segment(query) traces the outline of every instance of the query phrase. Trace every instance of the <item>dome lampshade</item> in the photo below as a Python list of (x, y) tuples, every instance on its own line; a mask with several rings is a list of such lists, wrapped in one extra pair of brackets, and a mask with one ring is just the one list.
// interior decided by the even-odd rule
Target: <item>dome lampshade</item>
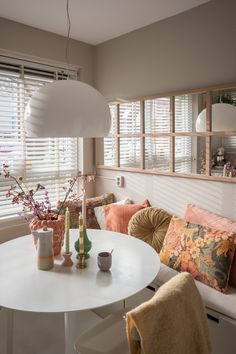
[(26, 133), (28, 137), (104, 137), (109, 133), (111, 122), (110, 109), (104, 97), (95, 89), (91, 86), (82, 82), (73, 80), (62, 80), (48, 84), (39, 89), (31, 98), (26, 108), (25, 115), (25, 121)]
[[(230, 104), (226, 103), (217, 103), (212, 105), (212, 131), (236, 131), (236, 107)], [(196, 131), (198, 132), (202, 132), (206, 131), (206, 109), (205, 109), (200, 112), (200, 113), (197, 118), (196, 123)]]

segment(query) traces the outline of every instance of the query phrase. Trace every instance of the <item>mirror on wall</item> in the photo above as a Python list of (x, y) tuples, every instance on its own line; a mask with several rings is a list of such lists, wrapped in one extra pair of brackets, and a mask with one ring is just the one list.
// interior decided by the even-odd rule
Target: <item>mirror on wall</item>
[(112, 120), (111, 129), (109, 135), (97, 144), (99, 151), (103, 149), (103, 153), (97, 153), (99, 160), (98, 164), (104, 167), (150, 173), (182, 176), (233, 182), (236, 175), (236, 85), (230, 84), (186, 92), (172, 93), (157, 97), (147, 97), (119, 103), (110, 104)]

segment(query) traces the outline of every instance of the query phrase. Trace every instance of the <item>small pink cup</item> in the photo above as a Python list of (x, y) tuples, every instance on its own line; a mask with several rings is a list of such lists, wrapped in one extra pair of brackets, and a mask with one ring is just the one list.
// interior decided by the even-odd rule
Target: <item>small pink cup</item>
[(98, 266), (101, 271), (109, 271), (110, 267), (111, 269), (112, 261), (112, 253), (108, 252), (100, 252), (97, 257), (97, 262)]

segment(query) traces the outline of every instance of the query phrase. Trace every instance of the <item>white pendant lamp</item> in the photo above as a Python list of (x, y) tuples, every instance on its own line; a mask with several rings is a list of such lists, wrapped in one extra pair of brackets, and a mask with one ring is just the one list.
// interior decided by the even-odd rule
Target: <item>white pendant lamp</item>
[(25, 114), (25, 126), (27, 136), (32, 137), (102, 137), (108, 135), (110, 128), (111, 120), (109, 107), (104, 97), (95, 89), (89, 85), (76, 80), (61, 80), (46, 85), (39, 89), (31, 98), (27, 106)]
[[(236, 107), (231, 104), (225, 103), (217, 103), (212, 105), (212, 131), (236, 131)], [(200, 112), (200, 113), (197, 118), (196, 123), (196, 131), (198, 132), (202, 132), (206, 131), (206, 109), (205, 109)]]
[[(61, 80), (46, 85), (39, 89), (31, 98), (26, 108), (25, 115), (25, 123), (26, 135), (29, 137), (103, 137), (109, 133), (111, 122), (110, 109), (105, 99), (96, 89), (89, 85), (79, 81), (73, 80)], [(68, 26), (66, 53), (66, 58), (67, 64), (69, 64), (68, 55), (71, 24), (69, 13), (69, 0), (66, 0), (66, 6)]]

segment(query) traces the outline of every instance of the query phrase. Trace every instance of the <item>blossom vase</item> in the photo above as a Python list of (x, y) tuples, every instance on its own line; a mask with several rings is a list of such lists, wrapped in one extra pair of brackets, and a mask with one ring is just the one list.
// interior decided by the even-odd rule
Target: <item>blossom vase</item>
[[(29, 225), (30, 231), (32, 232), (42, 228), (46, 226), (46, 227), (54, 229), (53, 230), (53, 244), (54, 256), (60, 254), (61, 250), (62, 247), (64, 243), (64, 239), (65, 225), (64, 216), (59, 215), (57, 219), (40, 220), (37, 218), (32, 219), (32, 220)], [(37, 248), (37, 240), (34, 236), (34, 242)]]

